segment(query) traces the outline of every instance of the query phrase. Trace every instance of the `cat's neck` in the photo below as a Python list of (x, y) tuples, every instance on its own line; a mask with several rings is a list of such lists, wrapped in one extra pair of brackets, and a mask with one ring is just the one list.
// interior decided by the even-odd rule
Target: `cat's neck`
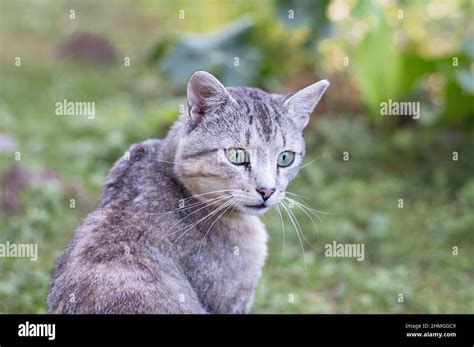
[(174, 169), (175, 165), (180, 165), (175, 160), (179, 140), (183, 134), (183, 129), (184, 123), (182, 119), (185, 115), (180, 115), (179, 119), (175, 122), (168, 132), (166, 136), (162, 141), (162, 145), (160, 149), (159, 155), (160, 167), (171, 176), (175, 176)]

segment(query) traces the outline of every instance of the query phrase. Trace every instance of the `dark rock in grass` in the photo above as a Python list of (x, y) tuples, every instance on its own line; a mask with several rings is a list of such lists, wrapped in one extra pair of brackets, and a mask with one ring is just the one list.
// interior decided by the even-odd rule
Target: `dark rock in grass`
[(112, 63), (117, 60), (117, 54), (115, 49), (108, 39), (96, 34), (84, 33), (78, 33), (73, 35), (58, 46), (57, 51), (57, 55), (60, 59), (77, 61), (90, 64), (95, 64), (104, 65)]
[(14, 165), (5, 171), (1, 181), (2, 197), (1, 205), (4, 211), (9, 214), (15, 213), (21, 209), (20, 194), (23, 188), (31, 183), (32, 179), (32, 174), (18, 165)]
[(70, 199), (74, 199), (77, 207), (83, 211), (88, 211), (92, 206), (92, 200), (88, 195), (84, 188), (77, 184), (59, 178), (53, 170), (47, 169), (37, 172), (31, 171), (18, 165), (12, 165), (5, 171), (0, 180), (1, 189), (1, 193), (0, 209), (7, 214), (13, 214), (21, 212), (25, 206), (22, 206), (21, 196), (21, 192), (26, 189), (33, 186), (40, 186), (49, 182), (54, 182), (59, 185), (62, 199), (66, 199), (65, 202), (68, 206), (70, 203)]

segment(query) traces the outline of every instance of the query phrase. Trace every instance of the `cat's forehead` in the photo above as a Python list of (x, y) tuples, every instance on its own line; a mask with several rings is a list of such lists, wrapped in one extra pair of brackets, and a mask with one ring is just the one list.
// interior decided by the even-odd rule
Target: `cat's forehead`
[(255, 88), (229, 88), (230, 93), (234, 99), (236, 104), (236, 110), (241, 118), (250, 125), (256, 126), (260, 126), (264, 132), (269, 132), (274, 128), (282, 125), (281, 123), (285, 121), (284, 116), (287, 112), (286, 107), (283, 106), (282, 96), (274, 94), (270, 94)]
[(277, 110), (282, 108), (283, 100), (283, 96), (281, 95), (268, 93), (262, 90), (257, 88), (243, 87), (231, 87), (227, 88), (228, 92), (239, 105), (244, 106), (257, 111), (259, 110), (251, 106), (265, 106), (271, 109)]
[(271, 144), (272, 143), (284, 145), (289, 137), (295, 132), (294, 136), (299, 135), (292, 125), (288, 118), (288, 110), (283, 105), (282, 95), (269, 94), (254, 88), (240, 88), (237, 90), (230, 89), (231, 94), (236, 102), (237, 106), (237, 111), (239, 115), (236, 119), (245, 134), (246, 143), (250, 144), (254, 144), (263, 142)]
[(298, 150), (302, 145), (303, 140), (301, 130), (297, 129), (291, 119), (287, 109), (284, 105), (284, 97), (280, 95), (267, 93), (259, 89), (242, 87), (232, 88), (227, 89), (235, 102), (226, 105), (218, 110), (201, 125), (201, 131), (198, 132), (197, 137), (202, 145), (206, 144), (212, 147), (218, 146), (223, 147), (241, 147), (249, 149), (257, 149), (261, 151), (273, 151), (288, 147)]

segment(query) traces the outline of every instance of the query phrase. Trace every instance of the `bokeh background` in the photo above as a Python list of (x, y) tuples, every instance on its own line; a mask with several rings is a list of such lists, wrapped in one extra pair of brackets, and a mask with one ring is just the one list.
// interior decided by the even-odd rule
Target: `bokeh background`
[[(1, 179), (0, 242), (38, 243), (40, 256), (36, 263), (28, 259), (0, 258), (0, 313), (45, 313), (47, 288), (53, 263), (72, 237), (73, 230), (96, 205), (107, 171), (132, 143), (152, 137), (163, 137), (185, 102), (185, 86), (192, 71), (203, 69), (212, 72), (227, 85), (257, 86), (273, 92), (288, 92), (325, 78), (332, 83), (305, 132), (307, 142), (307, 164), (290, 187), (312, 210), (293, 209), (306, 239), (300, 242), (287, 215), (284, 232), (277, 213), (271, 212), (263, 218), (270, 231), (270, 253), (259, 284), (252, 313), (457, 313), (474, 311), (474, 159), (473, 2), (468, 0), (398, 1), (340, 0), (302, 1), (174, 1), (112, 0), (104, 1), (0, 0), (0, 175)], [(389, 100), (421, 102), (421, 118), (380, 116), (380, 102)], [(323, 257), (325, 243), (365, 243), (365, 260)], [(55, 103), (62, 100), (96, 102), (96, 118), (55, 115)], [(21, 160), (15, 160), (16, 151), (21, 153)], [(344, 152), (348, 152), (349, 160), (343, 161)]]

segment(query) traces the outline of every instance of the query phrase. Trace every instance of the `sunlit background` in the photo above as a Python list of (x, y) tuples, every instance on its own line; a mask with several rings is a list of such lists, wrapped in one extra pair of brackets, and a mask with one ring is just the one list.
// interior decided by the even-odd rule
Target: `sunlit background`
[[(287, 215), (283, 227), (274, 211), (263, 218), (270, 232), (269, 257), (256, 292), (252, 313), (454, 313), (474, 311), (474, 163), (473, 1), (395, 1), (343, 0), (324, 1), (148, 1), (114, 0), (102, 1), (0, 0), (0, 179), (2, 184), (0, 207), (0, 242), (38, 243), (39, 260), (0, 258), (0, 312), (45, 313), (47, 288), (53, 263), (72, 237), (73, 230), (96, 205), (107, 171), (132, 143), (152, 137), (163, 137), (185, 103), (185, 85), (193, 70), (209, 70), (227, 86), (248, 85), (274, 92), (290, 92), (326, 77), (332, 83), (305, 132), (307, 142), (307, 164), (288, 190), (299, 195), (307, 210), (292, 208), (304, 235), (301, 243)], [(55, 115), (55, 103), (63, 100), (96, 102), (96, 118)], [(324, 257), (324, 245), (332, 242), (365, 244), (365, 260)], [(421, 119), (405, 116), (381, 116), (380, 103), (390, 100), (420, 102)]]

